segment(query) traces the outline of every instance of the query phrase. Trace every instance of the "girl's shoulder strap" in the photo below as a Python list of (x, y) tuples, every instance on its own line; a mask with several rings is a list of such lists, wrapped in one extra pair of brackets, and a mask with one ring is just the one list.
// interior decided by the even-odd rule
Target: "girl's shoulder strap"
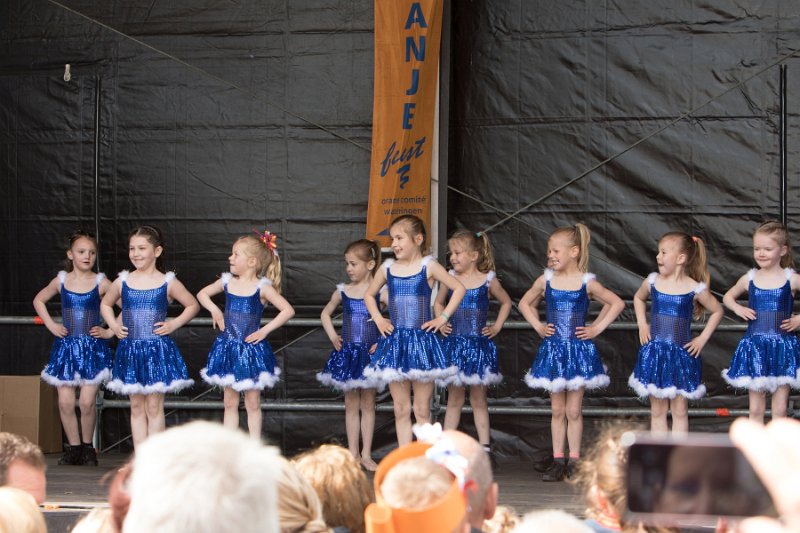
[(756, 268), (752, 268), (747, 272), (748, 280), (752, 282), (754, 279), (757, 270)]
[(448, 272), (448, 274), (454, 277), (456, 276), (456, 273), (454, 269), (449, 269)]
[(707, 284), (703, 282), (699, 282), (696, 286), (694, 290), (694, 294), (699, 294), (708, 288)]
[(488, 287), (491, 283), (496, 277), (496, 272), (492, 270), (490, 270), (486, 275), (485, 285)]
[(232, 274), (229, 272), (225, 272), (220, 275), (220, 279), (224, 288), (227, 288), (228, 283), (229, 283), (232, 278)]
[(431, 255), (427, 255), (422, 258), (421, 263), (422, 266), (425, 267), (432, 261), (434, 260), (434, 257)]
[(341, 294), (345, 294), (345, 283), (338, 283), (336, 286), (336, 288)]
[(61, 285), (65, 283), (67, 275), (67, 271), (62, 270), (58, 272), (57, 277), (58, 278)]
[(649, 285), (651, 286), (655, 284), (658, 274), (657, 272), (652, 272), (646, 278)]
[(548, 282), (552, 280), (554, 273), (555, 272), (551, 269), (547, 268), (544, 271), (544, 276), (546, 281)]
[(123, 283), (126, 282), (127, 279), (130, 273), (128, 270), (124, 270), (118, 273), (118, 277)]
[(264, 286), (272, 286), (273, 284), (271, 280), (269, 278), (265, 277), (261, 277), (258, 282), (257, 285), (257, 289), (260, 293), (260, 291)]
[(395, 260), (391, 258), (386, 260), (382, 263), (382, 265), (385, 269), (388, 272), (391, 266), (395, 261)]
[(172, 271), (168, 271), (165, 275), (165, 283), (168, 284), (173, 281), (176, 277), (175, 273)]
[(100, 285), (105, 278), (106, 280), (106, 276), (104, 273), (100, 272), (98, 273), (97, 273), (95, 278), (96, 282), (96, 285)]
[(784, 272), (787, 280), (791, 280), (791, 278), (794, 274), (795, 273), (794, 269), (788, 267), (784, 269)]
[(582, 279), (582, 284), (585, 285), (596, 279), (596, 275), (588, 272), (583, 274)]

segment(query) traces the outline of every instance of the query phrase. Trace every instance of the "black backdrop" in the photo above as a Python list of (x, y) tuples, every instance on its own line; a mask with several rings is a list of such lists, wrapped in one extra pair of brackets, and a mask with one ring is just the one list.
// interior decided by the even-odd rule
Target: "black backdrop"
[[(338, 281), (344, 278), (340, 254), (345, 243), (364, 235), (372, 103), (373, 13), (371, 0), (217, 2), (212, 0), (141, 1), (13, 0), (0, 4), (0, 166), (2, 174), (0, 253), (0, 316), (32, 316), (30, 300), (61, 266), (64, 236), (75, 227), (100, 228), (100, 266), (110, 277), (127, 266), (126, 235), (138, 223), (157, 224), (166, 232), (166, 263), (193, 292), (222, 272), (234, 237), (265, 225), (279, 234), (286, 296), (302, 316), (316, 317)], [(558, 3), (522, 0), (452, 0), (450, 81), (448, 225), (485, 229), (522, 207), (662, 127), (667, 129), (491, 231), (501, 280), (516, 301), (541, 272), (547, 233), (554, 227), (584, 220), (593, 232), (592, 267), (601, 281), (627, 299), (654, 265), (656, 239), (667, 230), (680, 229), (706, 238), (711, 256), (712, 289), (721, 294), (750, 266), (750, 234), (756, 222), (779, 214), (779, 81), (777, 63), (800, 46), (800, 6), (790, 1), (635, 1)], [(336, 394), (318, 386), (314, 378), (330, 348), (322, 330), (284, 328), (269, 339), (276, 349), (306, 334), (279, 354), (284, 380), (266, 399), (339, 401)], [(546, 396), (527, 389), (521, 380), (539, 343), (532, 331), (508, 330), (498, 340), (506, 381), (490, 393), (495, 405), (546, 405)], [(265, 431), (288, 451), (343, 436), (343, 417), (336, 413), (266, 413)], [(611, 387), (586, 399), (589, 405), (612, 407), (641, 406), (625, 385), (636, 354), (636, 331), (612, 330), (597, 341), (612, 374)], [(51, 339), (41, 326), (0, 324), (0, 374), (37, 374), (46, 360)], [(718, 332), (706, 349), (704, 375), (711, 397), (693, 405), (746, 407), (746, 395), (733, 395), (719, 377), (741, 332)], [(503, 451), (527, 453), (550, 442), (546, 416), (496, 416), (492, 422)], [(788, 170), (790, 230), (797, 204), (797, 85), (800, 63), (788, 57)], [(208, 326), (188, 326), (175, 335), (196, 379), (214, 335)], [(126, 435), (125, 412), (105, 411), (105, 441)], [(393, 442), (391, 418), (381, 415), (378, 446)], [(169, 423), (195, 416), (220, 417), (217, 412), (178, 412)], [(65, 63), (71, 63), (72, 80), (63, 81)], [(714, 427), (716, 421), (699, 420), (695, 427)], [(711, 99), (688, 118), (672, 122)], [(750, 80), (721, 97), (716, 97), (751, 76)], [(621, 320), (632, 321), (630, 307)], [(467, 193), (494, 207), (478, 204)]]

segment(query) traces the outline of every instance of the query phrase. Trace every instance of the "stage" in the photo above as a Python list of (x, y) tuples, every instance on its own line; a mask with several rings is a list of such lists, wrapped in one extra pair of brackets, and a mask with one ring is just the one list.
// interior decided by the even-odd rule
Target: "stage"
[[(60, 455), (50, 453), (47, 457), (47, 479), (48, 487), (44, 513), (50, 533), (67, 533), (80, 517), (94, 507), (107, 505), (107, 488), (114, 470), (123, 465), (129, 456), (122, 454), (106, 454), (99, 457), (100, 466), (63, 466), (56, 464)], [(577, 515), (582, 515), (584, 507), (581, 496), (573, 485), (565, 482), (545, 483), (541, 481), (541, 474), (534, 471), (530, 464), (511, 459), (501, 462), (495, 476), (500, 488), (500, 504), (513, 506), (520, 513), (538, 509), (560, 508)]]

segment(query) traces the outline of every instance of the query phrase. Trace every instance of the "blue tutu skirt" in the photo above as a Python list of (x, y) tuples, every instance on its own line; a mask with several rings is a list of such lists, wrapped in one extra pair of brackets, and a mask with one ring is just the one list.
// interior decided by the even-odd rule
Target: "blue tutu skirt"
[(107, 384), (107, 388), (117, 393), (130, 395), (137, 394), (172, 393), (193, 385), (194, 381), (189, 379), (186, 365), (173, 339), (167, 336), (154, 339), (132, 340), (123, 338), (118, 345), (112, 372), (112, 380)]
[(445, 380), (457, 372), (458, 368), (447, 364), (439, 337), (435, 334), (416, 328), (402, 328), (396, 327), (388, 337), (382, 338), (378, 341), (378, 345), (369, 365), (364, 370), (364, 375), (369, 379), (384, 383), (409, 380), (426, 382), (437, 380)]
[(458, 372), (450, 378), (441, 383), (447, 385), (465, 386), (482, 385), (494, 385), (502, 382), (502, 376), (499, 372), (496, 345), (489, 337), (481, 336), (450, 335), (444, 339), (442, 343), (449, 365), (458, 367)]
[(630, 387), (641, 397), (651, 396), (661, 399), (674, 399), (679, 395), (689, 399), (698, 399), (706, 394), (706, 387), (701, 383), (702, 363), (700, 358), (691, 356), (683, 347), (673, 342), (667, 341), (652, 340), (640, 347), (636, 364), (628, 382)]
[(740, 340), (731, 361), (730, 367), (722, 371), (722, 376), (731, 386), (761, 392), (775, 392), (779, 386), (789, 385), (797, 389), (800, 385), (798, 378), (798, 370), (800, 355), (800, 342), (794, 334), (785, 335), (756, 335), (746, 336)]
[(379, 384), (373, 379), (369, 379), (364, 376), (364, 370), (371, 360), (370, 345), (359, 343), (344, 343), (340, 351), (332, 351), (323, 371), (316, 375), (317, 380), (327, 386), (344, 391), (355, 389), (377, 388)]
[(76, 387), (86, 385), (98, 385), (110, 379), (113, 356), (107, 340), (95, 338), (89, 335), (67, 336), (56, 340), (52, 348), (49, 361), (41, 373), (42, 380), (52, 385)]
[(532, 388), (541, 388), (554, 393), (573, 390), (602, 388), (608, 385), (610, 381), (593, 342), (589, 340), (571, 339), (565, 340), (550, 336), (543, 340), (531, 368), (524, 379), (527, 385)]
[(229, 338), (225, 334), (221, 334), (216, 339), (209, 354), (206, 367), (201, 370), (201, 376), (208, 384), (224, 387), (229, 387), (237, 391), (254, 390), (261, 390), (274, 387), (280, 374), (280, 369), (276, 367), (276, 361), (271, 346), (266, 340), (253, 344)]

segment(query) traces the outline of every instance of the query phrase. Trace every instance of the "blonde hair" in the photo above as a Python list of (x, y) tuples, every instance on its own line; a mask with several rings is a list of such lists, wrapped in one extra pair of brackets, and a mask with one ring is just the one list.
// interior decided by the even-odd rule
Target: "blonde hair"
[[(686, 255), (687, 259), (684, 269), (685, 274), (696, 281), (704, 283), (710, 287), (710, 272), (708, 268), (706, 247), (703, 240), (699, 237), (687, 234), (683, 232), (668, 232), (661, 237), (659, 243), (667, 239), (673, 239), (678, 243), (680, 252)], [(693, 317), (696, 319), (700, 318), (704, 312), (704, 308), (695, 300)]]
[(340, 446), (325, 444), (313, 450), (297, 456), (292, 461), (299, 474), (303, 476), (315, 490), (320, 500), (326, 523), (332, 526), (344, 526), (352, 533), (361, 533), (365, 532), (364, 510), (372, 500), (371, 484), (367, 479), (358, 462), (347, 449)]
[(0, 533), (48, 533), (44, 518), (33, 496), (20, 489), (5, 486), (0, 488)]
[(281, 262), (278, 254), (256, 235), (245, 235), (238, 238), (236, 242), (245, 244), (244, 252), (247, 256), (255, 258), (257, 262), (256, 264), (257, 276), (260, 278), (265, 277), (270, 280), (274, 289), (279, 293), (281, 292), (281, 281), (282, 273)]
[(484, 521), (482, 531), (489, 533), (509, 533), (519, 524), (520, 518), (514, 508), (509, 506), (501, 505), (496, 507), (495, 513), (491, 518)]
[(386, 473), (380, 491), (384, 501), (389, 507), (413, 510), (426, 507), (440, 500), (449, 490), (453, 482), (453, 475), (442, 466), (435, 463), (424, 456), (420, 456), (403, 460)]
[(753, 237), (757, 234), (762, 234), (767, 236), (774, 240), (780, 246), (786, 246), (788, 252), (781, 257), (780, 264), (781, 268), (794, 268), (794, 263), (792, 250), (788, 233), (786, 226), (779, 222), (774, 220), (769, 220), (759, 225), (754, 232)]
[(374, 265), (370, 272), (370, 274), (374, 276), (378, 269), (381, 263), (381, 250), (379, 244), (375, 241), (364, 239), (360, 239), (348, 244), (343, 254), (353, 253), (361, 260), (365, 262), (374, 261)]
[(278, 479), (278, 516), (281, 533), (326, 533), (331, 531), (326, 525), (323, 515), (321, 502), (314, 489), (290, 462), (283, 457), (279, 458), (281, 470)]
[(579, 255), (577, 261), (579, 270), (584, 273), (588, 272), (589, 264), (589, 255), (590, 233), (588, 227), (581, 223), (576, 223), (575, 225), (566, 227), (560, 227), (553, 231), (550, 236), (551, 238), (557, 235), (562, 235), (566, 237), (571, 247), (576, 245), (579, 249)]
[(483, 232), (475, 233), (465, 229), (461, 229), (456, 231), (450, 236), (449, 241), (458, 241), (466, 245), (469, 251), (473, 251), (478, 252), (478, 259), (476, 263), (476, 268), (479, 272), (486, 273), (495, 270), (495, 263), (490, 243), (487, 235)]
[(407, 233), (413, 238), (418, 235), (422, 235), (423, 239), (420, 245), (420, 250), (423, 255), (427, 254), (428, 250), (427, 234), (424, 222), (417, 216), (407, 214), (396, 217), (390, 224), (390, 229), (395, 226), (400, 224), (404, 225)]
[(113, 511), (109, 508), (95, 508), (77, 522), (70, 533), (117, 533), (117, 529), (113, 517)]

